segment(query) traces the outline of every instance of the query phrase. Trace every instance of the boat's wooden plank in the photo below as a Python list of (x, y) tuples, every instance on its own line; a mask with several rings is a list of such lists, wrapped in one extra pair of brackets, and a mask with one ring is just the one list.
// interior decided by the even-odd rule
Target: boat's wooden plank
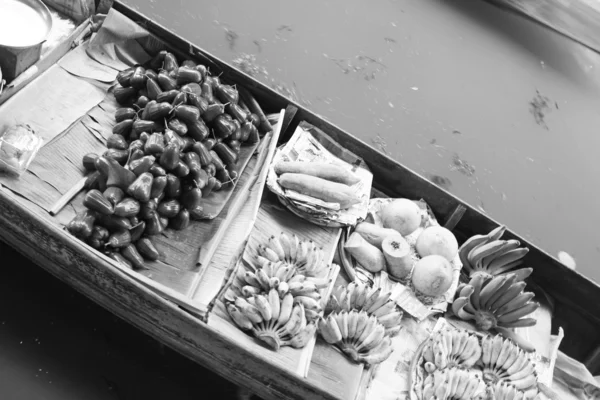
[(600, 4), (594, 0), (486, 0), (486, 1), (506, 10), (516, 13), (557, 32), (595, 51), (600, 53)]
[(316, 342), (311, 365), (307, 379), (340, 399), (349, 400), (353, 400), (358, 392), (362, 374), (364, 369), (362, 364), (357, 364), (352, 362), (335, 347), (327, 343), (319, 337)]
[(26, 256), (74, 288), (106, 308), (169, 346), (233, 382), (248, 388), (265, 399), (333, 399), (337, 398), (292, 373), (266, 361), (262, 358), (243, 348), (230, 338), (209, 327), (176, 306), (144, 288), (141, 284), (127, 278), (121, 271), (98, 257), (92, 249), (26, 208), (12, 196), (0, 195), (0, 238)]

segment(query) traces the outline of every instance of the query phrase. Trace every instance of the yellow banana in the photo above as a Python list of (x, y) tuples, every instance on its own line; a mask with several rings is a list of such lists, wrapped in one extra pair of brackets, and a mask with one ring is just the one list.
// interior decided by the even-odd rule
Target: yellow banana
[(496, 310), (500, 308), (513, 299), (520, 293), (521, 293), (527, 284), (524, 282), (517, 282), (508, 288), (491, 306), (491, 310)]
[(489, 241), (486, 235), (474, 235), (465, 241), (463, 245), (459, 249), (459, 257), (461, 261), (467, 272), (471, 272), (474, 267), (470, 263), (467, 256), (472, 249)]
[(262, 323), (263, 319), (261, 314), (257, 308), (241, 297), (237, 297), (235, 301), (236, 306), (253, 324), (257, 324)]
[(371, 288), (369, 291), (368, 295), (363, 306), (363, 310), (368, 310), (375, 302), (378, 299), (381, 292), (381, 288)]
[(505, 282), (505, 278), (500, 276), (496, 276), (487, 281), (487, 284), (482, 288), (480, 296), (480, 300), (479, 304), (481, 305), (481, 309), (485, 310), (488, 309), (491, 297), (500, 287)]
[(502, 250), (506, 245), (506, 241), (502, 240), (495, 240), (482, 245), (478, 246), (469, 252), (468, 256), (467, 256), (471, 266), (472, 266), (476, 269), (479, 269), (478, 264), (483, 258), (496, 253)]
[(281, 326), (285, 325), (289, 320), (291, 316), (293, 307), (293, 298), (292, 294), (288, 292), (284, 295), (280, 305), (280, 310), (278, 320), (278, 325)]
[(273, 288), (269, 291), (268, 296), (268, 301), (269, 307), (271, 311), (271, 317), (270, 319), (274, 320), (278, 320), (280, 312), (281, 301), (278, 294), (277, 289)]
[(516, 389), (524, 391), (529, 389), (533, 387), (535, 385), (537, 385), (537, 378), (535, 374), (534, 373), (530, 373), (517, 380), (511, 378), (510, 382)]
[(500, 316), (512, 311), (518, 310), (534, 298), (534, 293), (530, 292), (526, 292), (518, 294), (514, 299), (507, 302), (506, 304), (495, 311), (495, 314)]
[(247, 284), (259, 288), (261, 287), (261, 285), (257, 277), (256, 277), (255, 273), (249, 271), (245, 271), (244, 275), (244, 279)]
[(296, 252), (295, 263), (296, 267), (302, 267), (305, 263), (307, 258), (308, 250), (308, 244), (304, 241), (299, 241)]
[(297, 303), (301, 304), (306, 308), (307, 308), (319, 311), (322, 310), (322, 309), (318, 301), (310, 297), (304, 296), (295, 296), (294, 298), (294, 302)]
[(305, 309), (305, 314), (307, 321), (313, 321), (320, 317), (321, 316), (321, 312), (314, 310), (309, 309)]
[(278, 258), (278, 260), (283, 261), (285, 258), (285, 253), (283, 248), (278, 238), (273, 235), (269, 238), (269, 248), (275, 252)]
[(349, 337), (348, 332), (349, 334), (349, 330), (348, 313), (345, 311), (343, 311), (339, 314), (339, 318), (336, 319), (337, 322), (343, 337), (345, 339)]
[(368, 320), (366, 324), (365, 328), (358, 338), (356, 342), (358, 343), (362, 343), (374, 330), (378, 325), (377, 320), (375, 317), (369, 316)]
[(268, 299), (265, 296), (261, 295), (255, 295), (254, 297), (256, 305), (256, 307), (260, 313), (264, 321), (267, 322), (271, 320), (272, 316), (272, 311), (270, 307)]
[(286, 282), (280, 282), (277, 287), (277, 289), (279, 296), (283, 298), (283, 297), (289, 290), (289, 284)]
[(263, 290), (268, 291), (270, 288), (270, 281), (264, 270), (260, 267), (255, 273), (256, 276), (260, 284), (260, 286)]
[(492, 352), (490, 358), (490, 366), (494, 367), (497, 363), (498, 357), (501, 350), (502, 349), (503, 341), (502, 337), (499, 335), (497, 335), (493, 337), (492, 347), (491, 348)]
[(280, 329), (284, 335), (293, 336), (299, 332), (305, 322), (305, 318), (304, 309), (301, 304), (296, 304), (293, 309), (291, 316), (287, 323)]
[(379, 318), (396, 310), (396, 303), (392, 300), (388, 300), (385, 304), (380, 307), (372, 312), (372, 315), (378, 318)]
[(403, 314), (401, 311), (394, 311), (394, 312), (387, 314), (382, 317), (378, 318), (379, 323), (380, 323), (387, 329), (389, 329), (397, 326), (400, 324)]
[(374, 302), (367, 310), (368, 313), (372, 313), (379, 308), (385, 304), (389, 299), (391, 295), (391, 292), (386, 292), (382, 294), (380, 293), (378, 297)]
[(361, 336), (367, 326), (369, 319), (369, 315), (365, 312), (358, 312), (357, 319), (357, 324), (354, 337), (357, 338)]
[(267, 259), (272, 262), (278, 262), (280, 261), (279, 257), (275, 251), (263, 245), (262, 244), (259, 248), (260, 254)]
[(290, 239), (290, 262), (294, 262), (295, 263), (297, 259), (297, 252), (299, 244), (299, 240), (296, 234), (292, 234), (291, 238)]
[(507, 371), (514, 363), (519, 357), (520, 351), (519, 347), (512, 345), (514, 346), (510, 346), (507, 356), (504, 362), (501, 366), (501, 370)]
[(253, 327), (252, 323), (249, 318), (244, 315), (233, 303), (227, 304), (227, 309), (228, 313), (236, 325), (240, 328), (245, 330), (249, 330)]
[(486, 309), (490, 310), (494, 310), (493, 306), (500, 297), (504, 293), (516, 282), (515, 277), (506, 275), (507, 276), (502, 276), (505, 278), (503, 284), (491, 295), (489, 300), (486, 304)]
[(386, 360), (390, 356), (393, 351), (393, 347), (391, 345), (391, 341), (389, 337), (385, 337), (379, 345), (379, 346), (372, 351), (366, 355), (360, 357), (360, 361), (370, 365), (378, 364)]
[(537, 310), (539, 308), (540, 304), (536, 302), (529, 302), (520, 308), (516, 310), (503, 314), (498, 317), (498, 325), (502, 326), (502, 323), (515, 321), (520, 318), (530, 314)]
[(510, 340), (504, 339), (502, 342), (502, 347), (496, 361), (495, 366), (496, 364), (496, 369), (501, 369), (504, 364), (510, 353), (511, 348), (514, 347)]
[(258, 287), (247, 285), (243, 287), (242, 288), (242, 295), (245, 297), (251, 297), (256, 294), (259, 294), (261, 291)]
[(375, 329), (371, 332), (372, 333), (357, 345), (357, 350), (363, 352), (367, 352), (379, 345), (382, 340), (383, 340), (385, 332), (385, 328), (380, 324), (376, 324)]
[(275, 288), (279, 285), (280, 281), (277, 277), (273, 277), (273, 276), (269, 278), (269, 285), (271, 289)]
[(281, 245), (283, 249), (284, 254), (284, 258), (281, 260), (284, 260), (288, 262), (291, 262), (291, 242), (289, 236), (283, 232), (281, 232), (278, 238)]
[(297, 349), (305, 347), (309, 340), (314, 336), (316, 329), (316, 325), (313, 323), (306, 325), (302, 330), (292, 337), (292, 338), (289, 342), (292, 347)]
[(356, 297), (355, 303), (354, 305), (356, 309), (360, 311), (365, 303), (367, 298), (368, 292), (368, 288), (367, 286), (363, 284), (358, 284), (357, 287), (358, 293)]
[(348, 336), (349, 338), (353, 338), (355, 337), (358, 321), (358, 314), (356, 311), (352, 311), (348, 313)]
[(325, 319), (321, 318), (319, 321), (319, 331), (324, 340), (330, 344), (334, 344), (339, 342), (343, 340), (341, 333), (337, 324), (335, 320), (331, 314)]

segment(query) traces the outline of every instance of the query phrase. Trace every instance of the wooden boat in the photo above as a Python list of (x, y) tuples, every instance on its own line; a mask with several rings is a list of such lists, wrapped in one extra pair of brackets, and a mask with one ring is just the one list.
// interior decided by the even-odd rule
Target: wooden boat
[[(355, 399), (369, 377), (368, 370), (352, 370), (354, 382), (351, 388), (343, 377), (351, 368), (350, 363), (338, 353), (323, 346), (315, 348), (307, 375), (282, 366), (283, 361), (274, 359), (260, 348), (241, 344), (242, 335), (222, 324), (206, 322), (207, 310), (197, 306), (167, 281), (158, 284), (150, 277), (138, 277), (118, 267), (110, 260), (61, 229), (61, 223), (29, 199), (3, 188), (0, 192), (0, 237), (27, 257), (96, 302), (158, 340), (238, 385), (244, 387), (265, 399), (287, 398)], [(281, 112), (278, 127), (280, 144), (288, 140), (302, 120), (323, 131), (332, 139), (363, 159), (374, 175), (373, 194), (379, 197), (401, 197), (425, 200), (443, 225), (450, 226), (460, 242), (475, 234), (488, 232), (497, 227), (499, 223), (343, 130), (154, 22), (122, 3), (114, 2), (114, 9), (165, 42), (173, 52), (192, 55), (215, 71), (220, 71), (222, 79), (248, 89), (267, 114)], [(567, 332), (560, 349), (570, 356), (585, 363), (592, 373), (600, 371), (600, 304), (596, 301), (600, 293), (600, 287), (579, 273), (568, 268), (540, 249), (508, 229), (504, 238), (515, 238), (530, 249), (526, 262), (535, 270), (530, 281), (544, 290), (553, 303), (553, 328), (562, 327)], [(234, 196), (229, 208), (241, 202)], [(80, 27), (76, 37), (88, 28)]]

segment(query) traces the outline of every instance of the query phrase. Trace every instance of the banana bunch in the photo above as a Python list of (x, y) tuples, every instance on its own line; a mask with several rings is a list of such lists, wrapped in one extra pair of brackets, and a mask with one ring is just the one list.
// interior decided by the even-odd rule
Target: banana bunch
[(530, 268), (524, 268), (510, 271), (523, 263), (522, 259), (527, 254), (529, 250), (520, 246), (519, 240), (499, 240), (506, 230), (506, 226), (500, 226), (486, 235), (475, 235), (468, 239), (459, 249), (459, 257), (469, 277), (472, 278), (477, 275), (482, 275), (485, 277), (508, 274), (508, 273), (515, 274), (517, 281), (523, 281), (534, 271)]
[(489, 330), (497, 327), (510, 328), (535, 326), (536, 322), (535, 318), (524, 318), (539, 308), (540, 304), (532, 301), (534, 294), (529, 292), (523, 292), (526, 285), (524, 281), (519, 281), (515, 275), (501, 275), (490, 277), (479, 274), (473, 277), (467, 285), (463, 285), (452, 305), (453, 313), (461, 319), (474, 321), (480, 330)]
[(369, 316), (366, 312), (353, 310), (349, 312), (345, 311), (331, 313), (325, 318), (319, 319), (318, 326), (318, 330), (325, 341), (336, 346), (354, 361), (371, 365), (380, 363), (386, 360), (392, 352), (391, 339), (385, 335), (385, 329), (383, 325), (378, 322), (377, 318), (373, 316)]
[(260, 245), (258, 248), (258, 254), (256, 260), (259, 266), (264, 266), (267, 262), (281, 263), (295, 272), (311, 277), (321, 276), (327, 266), (324, 262), (324, 255), (322, 249), (317, 247), (312, 241), (302, 241), (294, 234), (290, 236), (282, 232), (277, 236), (271, 236), (268, 241), (267, 245)]
[(364, 311), (369, 315), (375, 316), (380, 324), (384, 326), (386, 330), (386, 334), (392, 334), (398, 330), (403, 314), (403, 313), (396, 305), (395, 301), (390, 300), (391, 292), (382, 293), (381, 288), (376, 289), (367, 287), (367, 285), (356, 282), (352, 282), (346, 286), (341, 285), (335, 288), (330, 298), (329, 307), (332, 311), (337, 313), (344, 311), (349, 312), (353, 310), (358, 311)]
[(485, 381), (491, 384), (501, 381), (511, 385), (516, 390), (523, 392), (525, 398), (529, 399), (534, 398), (537, 393), (537, 374), (533, 365), (524, 351), (523, 351), (511, 341), (497, 335), (483, 337), (481, 344), (482, 350), (483, 377)]
[(437, 369), (441, 370), (450, 367), (455, 367), (470, 368), (480, 359), (482, 352), (477, 336), (470, 334), (465, 330), (451, 329), (447, 329), (438, 332), (425, 347), (423, 355), (425, 364), (425, 369), (428, 373), (432, 373)]
[(314, 335), (316, 331), (316, 323), (307, 323), (304, 305), (300, 302), (296, 302), (292, 294), (288, 292), (281, 299), (276, 289), (272, 288), (267, 294), (257, 294), (250, 298), (237, 297), (234, 302), (230, 302), (226, 306), (229, 315), (236, 325), (243, 330), (251, 331), (255, 337), (263, 342), (276, 351), (282, 346), (290, 346), (296, 348), (303, 348)]
[(512, 385), (508, 383), (499, 380), (496, 384), (491, 387), (491, 391), (493, 394), (493, 400), (540, 400), (544, 399), (541, 395), (537, 390), (533, 391), (524, 392), (517, 389)]
[(479, 375), (472, 370), (469, 370), (453, 367), (436, 371), (425, 378), (422, 394), (422, 400), (444, 400), (448, 399), (461, 400), (487, 399), (486, 386)]
[(321, 289), (327, 288), (331, 283), (331, 279), (326, 277), (324, 278), (310, 277), (297, 273), (297, 271), (281, 262), (276, 263), (272, 262), (267, 262), (263, 266), (258, 268), (254, 271), (240, 269), (237, 274), (234, 284), (240, 291), (240, 293), (246, 297), (264, 292), (268, 292), (271, 288), (277, 288), (281, 296), (291, 290), (293, 295), (303, 295), (310, 292), (317, 292)]

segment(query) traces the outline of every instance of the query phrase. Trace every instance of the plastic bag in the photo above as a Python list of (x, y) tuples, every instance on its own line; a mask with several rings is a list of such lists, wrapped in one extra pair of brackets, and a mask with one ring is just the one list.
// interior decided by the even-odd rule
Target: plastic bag
[(7, 172), (19, 176), (27, 169), (43, 144), (43, 140), (27, 125), (20, 124), (10, 128), (0, 136), (0, 172)]
[(80, 23), (90, 17), (95, 13), (95, 0), (42, 0), (46, 5), (54, 9), (60, 13), (74, 20), (75, 22)]

